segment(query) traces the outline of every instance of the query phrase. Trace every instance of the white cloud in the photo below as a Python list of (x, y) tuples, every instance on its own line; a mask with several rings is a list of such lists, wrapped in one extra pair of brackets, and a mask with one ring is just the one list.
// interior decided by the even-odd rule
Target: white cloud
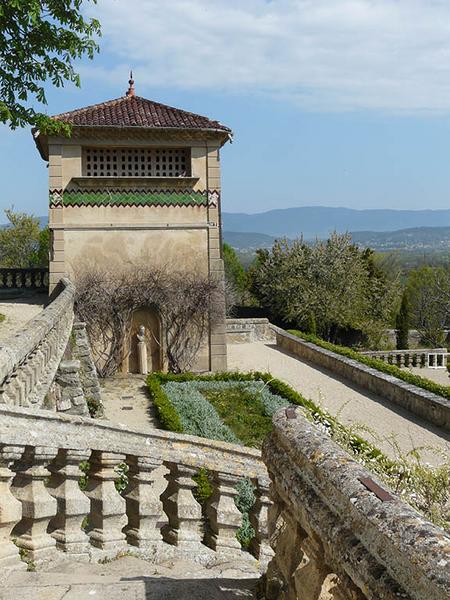
[(104, 53), (117, 64), (112, 70), (95, 64), (83, 68), (85, 77), (95, 76), (123, 82), (125, 67), (132, 64), (138, 84), (149, 86), (174, 86), (185, 89), (211, 89), (227, 92), (258, 92), (290, 99), (309, 109), (332, 110), (377, 109), (400, 112), (445, 112), (450, 110), (450, 2), (446, 0), (100, 0), (94, 12), (101, 22), (104, 35), (101, 44)]

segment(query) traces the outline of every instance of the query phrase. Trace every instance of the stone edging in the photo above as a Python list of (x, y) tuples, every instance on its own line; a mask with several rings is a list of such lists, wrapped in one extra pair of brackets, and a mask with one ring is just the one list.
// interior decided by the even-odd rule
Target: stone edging
[(351, 359), (303, 340), (271, 324), (270, 327), (276, 335), (277, 345), (299, 357), (329, 370), (376, 394), (381, 396), (406, 409), (417, 416), (445, 430), (450, 432), (450, 402), (443, 397), (408, 383), (391, 375), (382, 372)]

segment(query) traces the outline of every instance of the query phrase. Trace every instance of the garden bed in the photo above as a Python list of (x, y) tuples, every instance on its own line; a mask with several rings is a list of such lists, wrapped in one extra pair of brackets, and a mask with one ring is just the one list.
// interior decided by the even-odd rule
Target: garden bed
[(345, 427), (335, 418), (283, 382), (266, 373), (255, 372), (249, 373), (230, 372), (199, 376), (191, 373), (178, 375), (162, 373), (152, 373), (147, 380), (149, 392), (157, 411), (161, 426), (168, 430), (260, 448), (264, 439), (272, 426), (272, 416), (276, 410), (291, 405), (303, 406), (305, 417), (312, 421), (361, 463), (373, 472), (395, 492), (439, 526), (449, 529), (450, 476), (448, 463), (436, 469), (423, 464), (420, 459), (420, 448), (404, 456), (397, 448), (398, 458), (394, 460), (388, 457), (372, 444), (359, 435), (360, 426)]

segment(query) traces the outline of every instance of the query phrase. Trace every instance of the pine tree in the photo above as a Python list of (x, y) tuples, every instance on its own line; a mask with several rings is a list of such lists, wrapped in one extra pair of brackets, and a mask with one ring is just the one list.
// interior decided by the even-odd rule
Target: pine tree
[(410, 306), (407, 293), (404, 290), (402, 297), (400, 309), (397, 315), (396, 320), (396, 327), (397, 349), (409, 349), (409, 337), (410, 315)]

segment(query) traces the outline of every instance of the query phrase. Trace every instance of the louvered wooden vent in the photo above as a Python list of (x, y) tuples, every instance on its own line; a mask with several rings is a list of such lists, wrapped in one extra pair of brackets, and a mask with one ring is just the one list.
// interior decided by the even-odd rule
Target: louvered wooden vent
[(152, 149), (144, 148), (133, 149), (127, 148), (84, 148), (83, 175), (90, 177), (181, 177), (190, 175), (189, 151), (183, 148)]

